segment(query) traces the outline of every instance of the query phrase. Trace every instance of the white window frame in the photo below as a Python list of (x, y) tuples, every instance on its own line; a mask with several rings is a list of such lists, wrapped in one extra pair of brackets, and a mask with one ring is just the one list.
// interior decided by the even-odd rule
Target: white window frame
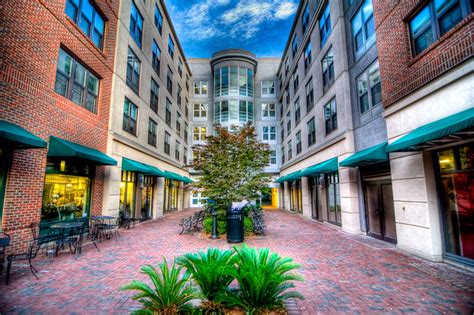
[[(275, 144), (277, 140), (276, 137), (277, 133), (276, 130), (276, 126), (262, 126), (262, 141), (265, 142), (275, 142)], [(271, 130), (273, 127), (273, 132), (271, 132)], [(265, 135), (268, 138), (266, 139), (265, 140)], [(273, 134), (273, 138), (272, 140), (272, 136)]]
[[(274, 103), (262, 103), (262, 119), (265, 120), (275, 120), (276, 118), (276, 104)], [(272, 114), (273, 112), (273, 116)]]
[[(276, 82), (272, 80), (265, 80), (261, 82), (261, 93), (262, 97), (275, 97), (276, 93)], [(273, 93), (270, 93), (271, 89), (273, 89)], [(264, 91), (268, 91), (269, 92), (264, 92)], [(272, 86), (273, 84), (273, 88)]]
[[(196, 143), (200, 143), (205, 141), (207, 136), (207, 127), (205, 126), (193, 126), (193, 142)], [(198, 138), (196, 141), (195, 137), (197, 134)], [(196, 133), (196, 129), (197, 127), (197, 131)], [(204, 131), (203, 129), (204, 127)]]
[[(196, 96), (203, 97), (207, 97), (209, 92), (209, 81), (194, 81), (193, 86), (193, 95)], [(203, 90), (203, 86), (206, 86), (206, 92), (204, 95)], [(196, 87), (198, 91), (198, 93), (196, 93)]]
[[(200, 103), (194, 103), (193, 106), (193, 120), (196, 121), (206, 121), (207, 119), (208, 108), (208, 104)], [(198, 105), (198, 109), (196, 109), (196, 105)], [(198, 117), (197, 115), (196, 117), (196, 113), (199, 113)]]

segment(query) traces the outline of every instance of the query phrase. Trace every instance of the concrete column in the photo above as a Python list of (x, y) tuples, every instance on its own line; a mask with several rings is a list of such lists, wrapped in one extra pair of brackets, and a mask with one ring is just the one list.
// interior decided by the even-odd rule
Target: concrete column
[(290, 182), (286, 181), (284, 183), (284, 209), (289, 211), (290, 209), (290, 188), (289, 183)]
[(178, 182), (179, 187), (178, 192), (178, 205), (177, 203), (178, 209), (176, 210), (181, 211), (183, 210), (184, 202), (184, 186), (183, 182)]
[(183, 190), (183, 209), (186, 209), (190, 207), (190, 197), (191, 189), (188, 187)]
[(341, 204), (341, 217), (342, 229), (347, 232), (353, 234), (360, 234), (361, 232), (360, 228), (359, 197), (359, 193), (357, 177), (357, 170), (353, 168), (344, 168), (339, 168), (339, 180)]
[(312, 217), (311, 210), (311, 188), (309, 185), (309, 181), (308, 177), (301, 177), (302, 193), (303, 212), (303, 216), (307, 218), (311, 218)]
[(400, 249), (433, 261), (442, 261), (442, 242), (440, 221), (435, 181), (433, 167), (431, 157), (431, 152), (419, 153), (391, 153), (390, 157), (393, 194), (394, 198), (395, 215), (397, 238), (397, 245)]
[(154, 191), (154, 197), (153, 201), (154, 203), (153, 210), (154, 208), (153, 218), (155, 219), (163, 216), (164, 196), (164, 187), (165, 181), (164, 177), (157, 177), (157, 178)]
[[(120, 195), (121, 171), (121, 164), (116, 166), (105, 166), (104, 177), (104, 187), (102, 213), (104, 215), (117, 216), (119, 215)], [(121, 161), (121, 157), (114, 156), (115, 160)]]

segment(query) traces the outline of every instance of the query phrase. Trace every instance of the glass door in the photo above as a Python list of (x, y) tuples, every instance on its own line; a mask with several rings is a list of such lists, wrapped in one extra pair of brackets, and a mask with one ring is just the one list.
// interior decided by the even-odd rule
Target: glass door
[(320, 221), (323, 219), (322, 214), (322, 207), (321, 192), (320, 177), (310, 177), (311, 197), (312, 218)]
[(143, 220), (147, 220), (152, 218), (153, 216), (152, 211), (153, 199), (153, 195), (154, 177), (148, 176), (144, 176), (143, 181), (143, 186), (141, 190), (141, 219)]
[(326, 180), (327, 200), (328, 222), (338, 225), (341, 225), (341, 213), (340, 194), (338, 173), (331, 173), (326, 175)]

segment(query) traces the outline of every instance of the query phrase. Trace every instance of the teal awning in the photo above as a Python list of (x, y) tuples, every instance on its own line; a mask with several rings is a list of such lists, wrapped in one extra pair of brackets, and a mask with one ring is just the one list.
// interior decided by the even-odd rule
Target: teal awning
[(306, 176), (322, 174), (327, 173), (337, 172), (338, 170), (338, 158), (336, 157), (331, 159), (330, 159), (315, 165), (309, 167), (301, 171), (301, 176)]
[(302, 174), (301, 176), (302, 171), (300, 170), (289, 174), (285, 177), (285, 181), (291, 181), (296, 180), (300, 178), (301, 178)]
[(274, 181), (277, 183), (283, 183), (285, 180), (286, 176), (282, 176), (278, 178)]
[(386, 151), (387, 142), (362, 150), (355, 153), (338, 164), (341, 166), (351, 167), (355, 167), (364, 165), (388, 160), (388, 154)]
[(50, 138), (48, 152), (47, 157), (72, 158), (86, 160), (92, 164), (99, 165), (117, 165), (117, 161), (111, 158), (104, 153), (96, 149), (85, 146), (63, 139), (57, 137), (51, 136)]
[(0, 143), (3, 145), (11, 146), (15, 148), (25, 149), (28, 148), (46, 148), (47, 142), (38, 137), (25, 129), (15, 124), (8, 122), (4, 120), (0, 120)]
[(157, 168), (131, 159), (126, 158), (122, 158), (122, 169), (125, 170), (147, 175), (151, 175), (155, 176), (164, 177), (164, 172), (163, 172)]
[(175, 173), (170, 171), (165, 171), (165, 177), (171, 180), (179, 181), (181, 182), (188, 183), (193, 182), (192, 180), (186, 177)]
[(430, 142), (456, 133), (463, 130), (474, 126), (474, 108), (471, 108), (420, 127), (388, 145), (386, 149), (387, 152), (406, 151), (418, 151), (423, 149), (422, 145)]

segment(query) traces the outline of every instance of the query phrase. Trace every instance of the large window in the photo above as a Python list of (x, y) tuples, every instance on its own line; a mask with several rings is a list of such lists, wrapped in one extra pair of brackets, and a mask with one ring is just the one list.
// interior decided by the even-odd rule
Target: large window
[(214, 107), (214, 122), (217, 123), (245, 123), (249, 121), (253, 121), (254, 117), (254, 108), (253, 102), (249, 101), (237, 100), (227, 100), (225, 101), (215, 102)]
[(357, 78), (357, 84), (360, 113), (362, 114), (366, 112), (371, 108), (380, 104), (382, 100), (381, 95), (381, 84), (380, 80), (379, 65), (377, 61), (373, 64)]
[(98, 48), (103, 49), (103, 41), (105, 26), (104, 19), (95, 7), (94, 7), (89, 0), (82, 0), (82, 4), (80, 0), (67, 0), (65, 12), (80, 28), (92, 41)]
[(295, 128), (299, 123), (301, 118), (301, 114), (300, 103), (299, 96), (294, 103), (295, 113)]
[(276, 141), (276, 127), (274, 126), (263, 126), (262, 129), (262, 139), (265, 141)]
[(331, 46), (330, 48), (322, 60), (322, 64), (323, 86), (323, 91), (325, 92), (331, 87), (334, 82), (334, 60), (333, 49)]
[(153, 120), (150, 117), (149, 121), (148, 136), (148, 144), (152, 145), (152, 146), (156, 147), (157, 131), (157, 123)]
[(181, 59), (182, 58), (178, 58), (178, 73), (180, 76), (181, 77), (182, 77), (183, 69), (183, 63)]
[(275, 95), (275, 81), (262, 81), (261, 84), (261, 91), (262, 97), (274, 97)]
[(181, 115), (178, 111), (177, 113), (176, 118), (176, 132), (179, 137), (181, 134)]
[(171, 57), (172, 60), (174, 56), (174, 42), (169, 34), (168, 43), (168, 51)]
[(281, 161), (282, 159), (281, 163), (284, 164), (285, 162), (285, 149), (283, 146), (281, 149)]
[(238, 96), (236, 95), (253, 97), (254, 74), (252, 69), (247, 68), (243, 67), (231, 66), (228, 67), (226, 66), (215, 70), (214, 75), (214, 92), (215, 97), (231, 95), (232, 96)]
[(299, 87), (299, 80), (298, 69), (297, 66), (293, 72), (292, 78), (293, 82), (293, 94), (296, 95), (298, 87)]
[(276, 115), (276, 111), (275, 104), (262, 103), (262, 117), (265, 118), (274, 118)]
[(295, 34), (293, 39), (292, 42), (292, 57), (295, 58), (298, 48), (298, 38), (296, 34)]
[(336, 101), (337, 100), (333, 99), (331, 101), (324, 106), (324, 112), (325, 126), (326, 134), (328, 134), (333, 131), (337, 129), (337, 114)]
[(182, 89), (180, 85), (178, 83), (177, 90), (177, 102), (179, 107), (181, 107), (182, 103)]
[(315, 119), (314, 117), (309, 120), (307, 124), (308, 142), (308, 147), (312, 146), (315, 142), (316, 144), (316, 132), (315, 123)]
[(184, 140), (187, 144), (188, 140), (188, 131), (189, 127), (187, 123), (185, 121), (184, 126)]
[(312, 60), (312, 58), (311, 53), (312, 55), (311, 48), (311, 41), (308, 41), (308, 42), (305, 48), (304, 55), (304, 59), (305, 73), (309, 68), (310, 67)]
[(431, 1), (424, 7), (409, 21), (409, 25), (412, 44), (413, 54), (416, 55), (422, 52), (434, 42), (450, 30), (472, 11), (472, 0), (470, 4), (468, 0), (434, 0), (436, 1)]
[(134, 91), (138, 94), (139, 92), (140, 73), (141, 69), (141, 63), (137, 56), (135, 54), (129, 46), (128, 51), (127, 66), (126, 81), (127, 85)]
[(272, 165), (276, 165), (277, 163), (277, 154), (275, 150), (270, 151), (271, 154), (270, 155), (270, 164)]
[(208, 94), (208, 81), (195, 81), (194, 84), (194, 95), (199, 96), (207, 96)]
[(320, 33), (321, 47), (324, 45), (331, 31), (330, 11), (329, 2), (328, 2), (325, 7), (319, 19), (319, 27)]
[(354, 46), (356, 53), (363, 51), (371, 44), (375, 43), (375, 40), (372, 39), (375, 34), (374, 21), (373, 13), (372, 0), (365, 0), (362, 5), (351, 20), (352, 32)]
[(194, 119), (195, 118), (199, 118), (195, 120), (206, 120), (207, 118), (207, 104), (193, 104)]
[(284, 63), (285, 67), (285, 76), (289, 75), (288, 74), (289, 69), (290, 65), (289, 63), (289, 59), (288, 56), (285, 60), (285, 65)]
[(163, 17), (160, 10), (159, 11), (158, 5), (155, 5), (154, 19), (154, 23), (159, 33), (162, 34), (163, 21)]
[(179, 161), (180, 159), (180, 157), (181, 145), (179, 141), (176, 141), (175, 144), (175, 159)]
[(160, 65), (161, 51), (158, 45), (154, 39), (153, 38), (152, 55), (152, 66), (155, 71), (158, 75), (159, 77), (160, 73)]
[(156, 113), (158, 112), (159, 96), (159, 87), (157, 83), (156, 83), (154, 79), (151, 79), (150, 99), (150, 108)]
[(292, 159), (292, 142), (290, 139), (287, 143), (287, 149), (288, 157), (288, 161)]
[(173, 79), (173, 73), (169, 66), (168, 68), (167, 75), (167, 89), (172, 96)]
[(341, 212), (340, 193), (338, 172), (334, 173), (326, 174), (326, 180), (327, 200), (328, 222), (339, 225), (341, 224)]
[(135, 215), (135, 205), (137, 174), (133, 172), (127, 171), (122, 171), (121, 177), (120, 190), (120, 202), (119, 206), (120, 208), (120, 212), (124, 212), (129, 216), (133, 218)]
[(296, 142), (296, 154), (298, 155), (302, 150), (302, 146), (301, 131), (298, 131), (296, 134), (296, 138), (295, 136)]
[(55, 92), (71, 100), (75, 103), (85, 108), (93, 113), (97, 113), (97, 99), (99, 91), (99, 79), (88, 70), (78, 61), (62, 49), (60, 49), (57, 65), (55, 88)]
[(280, 141), (283, 142), (284, 138), (284, 130), (285, 132), (284, 126), (284, 122), (282, 121), (280, 125)]
[(138, 9), (133, 1), (132, 0), (131, 6), (130, 27), (130, 33), (132, 37), (139, 47), (141, 48), (142, 41), (143, 25), (143, 19)]
[(312, 78), (310, 78), (307, 83), (305, 88), (306, 90), (306, 103), (307, 113), (313, 108), (314, 104), (314, 100), (313, 85)]
[(286, 115), (287, 130), (287, 134), (288, 136), (291, 132), (291, 111), (288, 111)]
[(193, 132), (193, 140), (196, 141), (204, 141), (206, 140), (207, 132), (207, 128), (205, 127), (194, 127)]
[(164, 145), (164, 150), (165, 154), (170, 155), (170, 141), (171, 135), (167, 132), (165, 130)]
[(123, 120), (123, 130), (124, 130), (134, 135), (136, 135), (137, 125), (138, 107), (136, 105), (126, 98), (125, 99), (124, 103)]
[(185, 146), (183, 152), (183, 162), (186, 166), (188, 163), (188, 150)]
[(303, 12), (302, 19), (302, 28), (303, 34), (305, 34), (308, 28), (310, 20), (310, 15), (309, 4), (306, 4), (305, 8)]
[(165, 120), (166, 124), (170, 126), (171, 128), (171, 118), (172, 112), (171, 114), (172, 108), (172, 104), (168, 97), (167, 99), (166, 97), (166, 107)]

